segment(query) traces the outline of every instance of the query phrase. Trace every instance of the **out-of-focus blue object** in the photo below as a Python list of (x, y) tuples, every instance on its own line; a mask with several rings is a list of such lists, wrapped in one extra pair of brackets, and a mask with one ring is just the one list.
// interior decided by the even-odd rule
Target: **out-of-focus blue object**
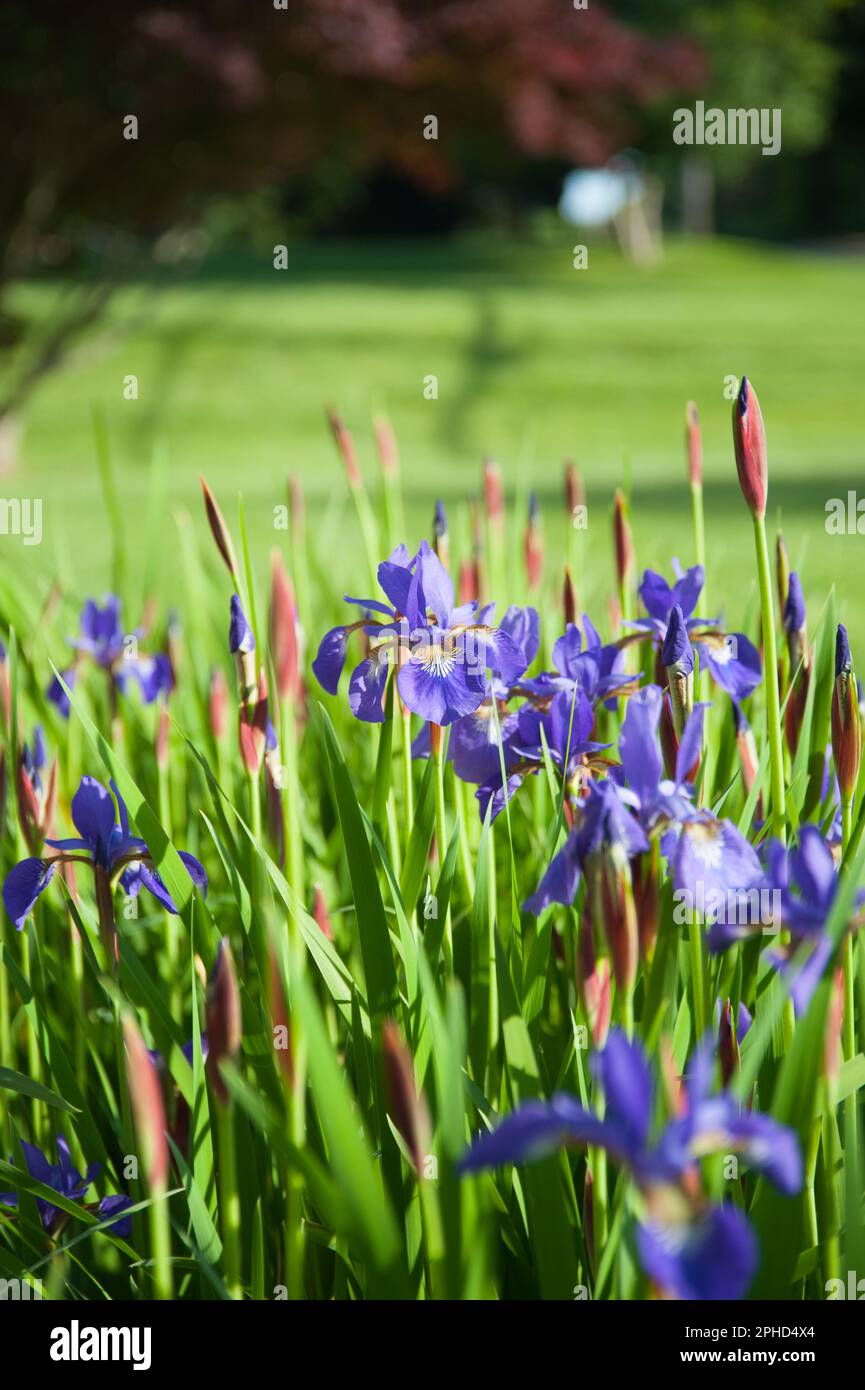
[(643, 184), (641, 177), (631, 169), (600, 168), (574, 171), (565, 176), (558, 212), (568, 224), (583, 226), (600, 226), (607, 223), (630, 202), (641, 195)]

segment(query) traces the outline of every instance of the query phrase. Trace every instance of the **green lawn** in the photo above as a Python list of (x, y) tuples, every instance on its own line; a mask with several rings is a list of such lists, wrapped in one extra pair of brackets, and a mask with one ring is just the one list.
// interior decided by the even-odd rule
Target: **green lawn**
[[(813, 606), (833, 579), (852, 629), (865, 641), (865, 619), (856, 603), (865, 574), (865, 536), (828, 537), (824, 527), (826, 499), (865, 486), (865, 344), (862, 332), (865, 261), (789, 253), (742, 244), (670, 244), (662, 268), (646, 273), (626, 266), (611, 247), (591, 248), (588, 270), (571, 269), (571, 234), (564, 230), (554, 242), (510, 249), (491, 236), (463, 245), (298, 247), (292, 269), (216, 267), (156, 295), (134, 292), (119, 310), (140, 317), (130, 334), (91, 342), (65, 371), (44, 382), (25, 413), (18, 472), (5, 477), (4, 494), (43, 497), (44, 544), (23, 553), (16, 538), (0, 537), (4, 559), (33, 563), (44, 583), (61, 562), (78, 587), (107, 588), (110, 538), (101, 501), (90, 419), (92, 402), (104, 406), (128, 527), (132, 568), (153, 450), (167, 452), (169, 497), (200, 520), (196, 475), (202, 470), (233, 514), (232, 492), (243, 491), (251, 537), (263, 560), (273, 539), (271, 510), (283, 501), (286, 475), (296, 470), (306, 484), (314, 539), (338, 586), (357, 588), (356, 544), (341, 472), (322, 419), (325, 402), (337, 406), (354, 432), (372, 481), (371, 416), (386, 409), (400, 440), (413, 543), (427, 526), (433, 499), (444, 496), (459, 534), (459, 503), (477, 488), (481, 455), (496, 455), (512, 492), (536, 488), (544, 511), (548, 551), (560, 551), (568, 523), (561, 504), (561, 459), (572, 454), (588, 481), (591, 531), (607, 533), (611, 491), (630, 469), (639, 564), (668, 568), (672, 554), (691, 561), (691, 534), (682, 445), (684, 403), (693, 396), (701, 409), (706, 457), (708, 538), (713, 605), (721, 595), (731, 616), (742, 614), (753, 579), (751, 528), (735, 482), (725, 378), (746, 371), (760, 395), (769, 439), (772, 519), (780, 510), (794, 564), (801, 564)], [(611, 564), (597, 571), (606, 551), (595, 534), (584, 590), (596, 605), (610, 586)], [(176, 572), (171, 524), (166, 520), (162, 573), (168, 592)], [(139, 400), (123, 400), (123, 377), (139, 376)], [(21, 297), (48, 306), (47, 288), (27, 287)], [(423, 399), (423, 380), (438, 376), (438, 400)]]

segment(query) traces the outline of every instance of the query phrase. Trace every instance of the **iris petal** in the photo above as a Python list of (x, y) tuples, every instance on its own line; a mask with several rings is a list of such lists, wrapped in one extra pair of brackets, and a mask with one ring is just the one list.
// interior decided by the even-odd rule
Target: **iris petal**
[(38, 858), (28, 858), (15, 865), (5, 879), (2, 890), (3, 903), (9, 916), (18, 930), (22, 930), (26, 919), (32, 910), (38, 898), (47, 886), (54, 874), (55, 865)]

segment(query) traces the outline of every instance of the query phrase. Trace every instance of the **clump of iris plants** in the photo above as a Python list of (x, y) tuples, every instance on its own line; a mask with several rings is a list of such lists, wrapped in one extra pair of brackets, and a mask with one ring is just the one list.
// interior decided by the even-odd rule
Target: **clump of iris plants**
[(703, 500), (702, 435), (695, 404), (686, 407), (684, 500), (694, 523), (675, 556), (659, 554), (641, 525), (639, 485), (612, 493), (607, 537), (585, 529), (587, 484), (568, 460), (558, 515), (539, 470), (516, 502), (499, 463), (484, 459), (476, 494), (460, 503), (430, 497), (428, 527), (403, 497), (397, 440), (386, 421), (375, 421), (376, 484), (342, 418), (328, 415), (346, 489), (312, 528), (299, 480), (290, 479), (271, 555), (260, 557), (241, 501), (233, 521), (203, 478), (204, 548), (183, 519), (170, 609), (148, 594), (141, 629), (125, 634), (120, 613), (140, 611), (125, 590), (84, 606), (72, 664), (49, 659), (63, 649), (49, 594), (41, 632), (19, 631), (23, 603), (2, 612), (0, 821), (0, 1265), (31, 1278), (51, 1262), (56, 1298), (403, 1299), (821, 1299), (857, 1264), (864, 1174), (861, 1116), (865, 878), (861, 704), (852, 631), (791, 560), (780, 532), (770, 550), (767, 434), (754, 388), (744, 377), (734, 399), (730, 456), (753, 532), (754, 574), (719, 565)]

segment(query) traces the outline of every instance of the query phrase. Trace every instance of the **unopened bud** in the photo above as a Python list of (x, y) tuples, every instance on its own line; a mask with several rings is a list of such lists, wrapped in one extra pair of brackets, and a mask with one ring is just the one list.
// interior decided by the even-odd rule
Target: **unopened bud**
[(694, 401), (689, 401), (686, 408), (686, 450), (689, 480), (692, 487), (702, 487), (703, 476), (702, 461), (702, 444), (697, 407)]
[(835, 676), (831, 713), (832, 749), (842, 800), (851, 801), (857, 782), (861, 756), (861, 730), (858, 697), (847, 631), (843, 624), (837, 628)]
[(240, 999), (231, 948), (227, 937), (223, 937), (218, 948), (216, 959), (208, 981), (206, 1004), (206, 1028), (208, 1043), (207, 1071), (217, 1100), (222, 1104), (228, 1104), (229, 1094), (219, 1070), (222, 1060), (231, 1060), (238, 1054), (241, 1044), (242, 1028)]
[(405, 1143), (417, 1173), (423, 1173), (424, 1160), (429, 1151), (431, 1138), (431, 1127), (429, 1113), (424, 1094), (416, 1089), (412, 1056), (393, 1020), (386, 1020), (382, 1028), (382, 1048), (387, 1087), (388, 1107), (393, 1123)]
[(736, 463), (740, 486), (747, 505), (754, 516), (761, 518), (765, 516), (768, 485), (767, 454), (764, 424), (756, 394), (747, 379), (743, 376), (733, 407), (733, 435)]
[(238, 574), (237, 563), (232, 539), (226, 523), (214, 496), (202, 475), (199, 475), (203, 493), (207, 517), (216, 545), (233, 579), (237, 582)]
[(126, 1052), (126, 1070), (138, 1144), (141, 1151), (145, 1176), (150, 1192), (158, 1194), (164, 1190), (167, 1184), (169, 1165), (169, 1153), (166, 1135), (166, 1120), (162, 1088), (156, 1067), (133, 1018), (128, 1014), (122, 1019)]
[(358, 463), (353, 437), (338, 414), (332, 411), (328, 411), (328, 419), (334, 439), (343, 461), (349, 486), (354, 490), (362, 487), (362, 477)]

